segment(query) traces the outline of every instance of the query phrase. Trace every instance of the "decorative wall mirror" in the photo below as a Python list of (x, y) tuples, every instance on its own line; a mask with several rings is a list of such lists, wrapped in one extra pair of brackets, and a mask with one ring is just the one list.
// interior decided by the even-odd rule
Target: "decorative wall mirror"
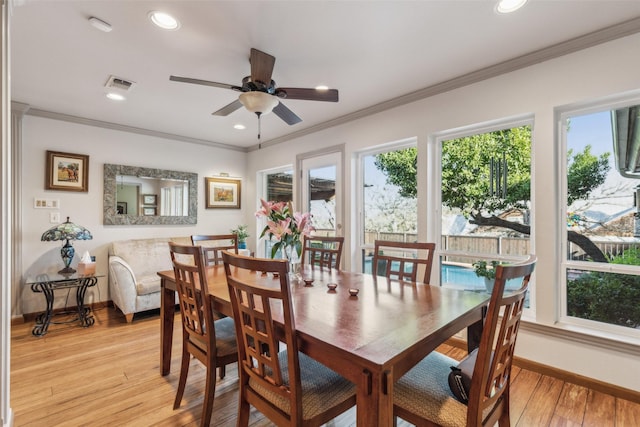
[(172, 225), (197, 224), (197, 174), (184, 172), (122, 165), (104, 164), (104, 195), (103, 206), (104, 214), (103, 225)]

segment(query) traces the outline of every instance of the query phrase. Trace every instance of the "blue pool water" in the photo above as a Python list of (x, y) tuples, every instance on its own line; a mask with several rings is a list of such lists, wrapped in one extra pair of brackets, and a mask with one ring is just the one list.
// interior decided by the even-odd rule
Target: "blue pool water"
[[(472, 268), (455, 265), (445, 264), (441, 266), (441, 277), (440, 282), (442, 286), (458, 288), (458, 289), (475, 290), (479, 291), (485, 289), (484, 278), (478, 277)], [(372, 270), (371, 269), (372, 258), (366, 258), (364, 262), (364, 272), (370, 274)]]

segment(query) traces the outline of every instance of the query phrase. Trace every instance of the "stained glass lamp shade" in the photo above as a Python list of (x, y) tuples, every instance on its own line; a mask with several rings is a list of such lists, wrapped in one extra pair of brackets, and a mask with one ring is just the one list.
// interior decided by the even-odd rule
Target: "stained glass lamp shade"
[(70, 267), (71, 262), (75, 254), (75, 250), (69, 240), (91, 240), (93, 235), (85, 228), (70, 222), (69, 217), (67, 217), (67, 221), (51, 228), (43, 233), (41, 240), (44, 241), (53, 241), (66, 240), (65, 244), (61, 249), (61, 255), (65, 268), (59, 271), (60, 274), (70, 274), (75, 272), (76, 270)]

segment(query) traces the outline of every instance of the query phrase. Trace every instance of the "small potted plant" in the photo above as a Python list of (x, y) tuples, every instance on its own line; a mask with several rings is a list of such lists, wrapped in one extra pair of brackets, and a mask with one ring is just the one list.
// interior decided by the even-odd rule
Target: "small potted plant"
[(484, 278), (485, 286), (488, 293), (492, 292), (495, 279), (495, 273), (496, 266), (500, 264), (499, 262), (494, 260), (489, 262), (482, 260), (476, 262), (472, 264), (476, 275)]
[(236, 234), (238, 238), (238, 248), (241, 249), (246, 249), (246, 240), (249, 236), (247, 228), (247, 225), (240, 225), (236, 228), (229, 231), (233, 234)]

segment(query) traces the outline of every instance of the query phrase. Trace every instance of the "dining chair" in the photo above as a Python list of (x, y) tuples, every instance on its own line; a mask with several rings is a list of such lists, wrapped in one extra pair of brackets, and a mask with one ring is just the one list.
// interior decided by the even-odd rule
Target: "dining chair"
[(190, 364), (190, 354), (206, 366), (205, 390), (201, 422), (201, 426), (208, 426), (211, 419), (214, 400), (216, 380), (216, 367), (220, 372), (220, 379), (224, 378), (226, 365), (236, 362), (238, 358), (238, 352), (233, 319), (229, 317), (214, 321), (208, 293), (207, 277), (205, 265), (203, 248), (196, 246), (186, 246), (169, 243), (181, 313), (183, 337), (182, 344), (182, 354), (179, 383), (173, 407), (174, 411), (180, 406), (184, 392)]
[(225, 234), (223, 235), (192, 235), (191, 239), (193, 246), (198, 245), (203, 247), (205, 252), (205, 261), (207, 266), (214, 265), (223, 265), (221, 252), (225, 250), (231, 250), (238, 254), (238, 240), (236, 234)]
[[(418, 426), (435, 425), (448, 427), (469, 426), (493, 426), (497, 421), (500, 427), (510, 426), (509, 399), (511, 370), (516, 340), (528, 285), (536, 262), (535, 256), (531, 256), (524, 263), (511, 265), (497, 265), (495, 282), (489, 303), (479, 347), (471, 353), (460, 363), (456, 360), (435, 351), (431, 353), (397, 381), (394, 386), (394, 415), (404, 419)], [(452, 386), (449, 382), (449, 375), (455, 370), (463, 367), (466, 362), (472, 369), (467, 390), (463, 381), (456, 380)], [(521, 284), (518, 290), (505, 292), (506, 281), (516, 282)], [(454, 390), (458, 393), (460, 401), (455, 397)]]
[(248, 426), (251, 404), (277, 426), (318, 426), (329, 421), (355, 405), (355, 386), (338, 374), (298, 350), (296, 331), (289, 280), (287, 261), (253, 258), (233, 254), (225, 251), (223, 257), (239, 347), (239, 402), (237, 426)]
[(390, 278), (394, 278), (407, 281), (416, 282), (418, 271), (420, 265), (424, 265), (424, 275), (422, 281), (425, 285), (430, 282), (430, 278), (434, 255), (435, 247), (435, 243), (405, 242), (397, 242), (381, 240), (375, 240), (374, 245), (374, 253), (372, 265), (372, 275), (383, 275)]
[(314, 265), (318, 265), (322, 267), (333, 268), (339, 269), (344, 242), (344, 237), (332, 236), (304, 236), (302, 252), (301, 256), (302, 264)]

